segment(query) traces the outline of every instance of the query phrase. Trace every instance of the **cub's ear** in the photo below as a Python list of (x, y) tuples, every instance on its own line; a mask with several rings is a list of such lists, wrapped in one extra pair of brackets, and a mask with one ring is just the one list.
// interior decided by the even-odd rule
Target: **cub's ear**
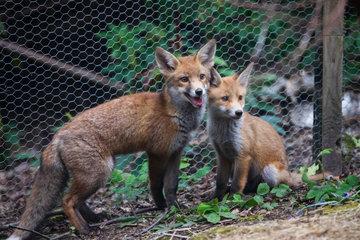
[(253, 69), (254, 64), (252, 61), (246, 68), (243, 72), (241, 72), (237, 78), (237, 80), (241, 86), (246, 87), (247, 87), (250, 79), (251, 74)]
[(213, 67), (214, 63), (214, 59), (216, 50), (216, 41), (213, 39), (212, 39), (197, 52), (196, 57), (202, 65), (206, 66), (207, 67)]
[(221, 77), (217, 70), (213, 67), (210, 70), (210, 86), (217, 87), (220, 85), (221, 81)]
[(156, 62), (159, 68), (161, 73), (166, 75), (167, 74), (175, 70), (177, 67), (179, 63), (178, 59), (173, 55), (167, 51), (160, 47), (157, 47), (155, 51), (155, 56)]

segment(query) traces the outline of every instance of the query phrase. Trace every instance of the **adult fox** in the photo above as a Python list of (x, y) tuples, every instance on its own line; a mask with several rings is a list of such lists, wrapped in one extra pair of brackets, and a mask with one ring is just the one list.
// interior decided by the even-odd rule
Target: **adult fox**
[[(138, 93), (118, 98), (81, 113), (63, 127), (53, 138), (51, 142), (42, 153), (42, 163), (34, 182), (31, 194), (27, 201), (26, 207), (19, 223), (19, 227), (32, 230), (37, 226), (49, 210), (51, 210), (65, 187), (68, 179), (71, 178), (69, 189), (63, 199), (63, 209), (69, 220), (80, 233), (87, 233), (89, 229), (88, 222), (96, 216), (88, 207), (84, 201), (105, 184), (114, 166), (114, 155), (131, 153), (141, 151), (146, 151), (149, 158), (149, 172), (151, 193), (157, 207), (162, 208), (173, 204), (176, 200), (180, 159), (182, 151), (189, 140), (191, 132), (197, 128), (204, 114), (211, 74), (210, 70), (213, 66), (216, 47), (215, 41), (211, 40), (194, 55), (177, 58), (170, 53), (161, 48), (157, 48), (155, 52), (156, 63), (165, 79), (165, 85), (161, 93)], [(30, 232), (17, 229), (10, 237), (11, 240), (28, 238)]]
[[(209, 90), (209, 137), (217, 153), (218, 159), (215, 196), (220, 200), (228, 191), (228, 182), (232, 175), (231, 187), (230, 192), (249, 192), (254, 191), (259, 183), (264, 181), (273, 187), (281, 183), (285, 183), (291, 186), (299, 186), (302, 182), (300, 174), (288, 171), (288, 162), (282, 138), (274, 129), (270, 124), (260, 118), (244, 112), (245, 98), (250, 77), (253, 67), (252, 62), (241, 74), (223, 78), (213, 69), (211, 86)], [(313, 180), (319, 180), (323, 178), (323, 173), (309, 177)]]

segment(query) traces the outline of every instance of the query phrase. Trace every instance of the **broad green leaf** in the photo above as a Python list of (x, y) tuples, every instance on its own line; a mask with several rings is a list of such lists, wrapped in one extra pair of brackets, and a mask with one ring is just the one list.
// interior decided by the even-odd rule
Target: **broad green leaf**
[(330, 155), (333, 151), (334, 150), (330, 148), (326, 148), (324, 149), (320, 152), (318, 156), (321, 157), (321, 156), (325, 156)]
[(204, 216), (208, 222), (215, 224), (220, 222), (220, 218), (221, 219), (219, 214), (215, 213), (208, 213), (210, 214), (205, 214)]
[(354, 175), (350, 175), (345, 179), (346, 183), (347, 183), (352, 187), (358, 186), (360, 181), (359, 179), (360, 178)]
[(315, 198), (318, 193), (318, 190), (316, 189), (310, 189), (306, 195), (306, 199), (311, 199)]
[(207, 203), (200, 203), (197, 208), (197, 212), (200, 214), (203, 214), (209, 211), (212, 211), (214, 209), (213, 206)]
[(219, 212), (219, 215), (222, 217), (230, 219), (237, 219), (237, 216), (231, 212)]
[(257, 194), (260, 195), (267, 195), (265, 194), (269, 193), (270, 189), (269, 185), (266, 183), (260, 183), (257, 188)]
[(256, 202), (259, 206), (260, 205), (264, 202), (264, 198), (260, 195), (255, 195), (253, 198)]
[(273, 188), (271, 191), (272, 194), (275, 194), (276, 197), (281, 198), (285, 196), (290, 192), (292, 191), (290, 187), (288, 185), (284, 184), (280, 184), (279, 186)]
[(267, 210), (272, 210), (278, 206), (279, 205), (275, 202), (273, 202), (271, 203), (267, 202), (263, 204), (262, 203), (261, 207)]

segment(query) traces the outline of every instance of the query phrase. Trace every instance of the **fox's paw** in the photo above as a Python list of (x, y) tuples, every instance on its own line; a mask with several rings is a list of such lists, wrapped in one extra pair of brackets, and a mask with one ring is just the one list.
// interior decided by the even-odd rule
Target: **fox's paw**
[(76, 230), (82, 235), (88, 235), (90, 232), (90, 226), (87, 224), (83, 224)]

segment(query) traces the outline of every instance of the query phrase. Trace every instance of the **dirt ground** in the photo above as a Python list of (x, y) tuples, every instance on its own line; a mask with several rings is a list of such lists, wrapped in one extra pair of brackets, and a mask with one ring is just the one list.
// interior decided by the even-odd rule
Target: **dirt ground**
[[(161, 222), (162, 228), (156, 227), (151, 231), (141, 232), (155, 222), (161, 213), (160, 211), (135, 215), (134, 210), (154, 206), (149, 192), (133, 201), (126, 201), (118, 202), (113, 191), (108, 188), (102, 188), (88, 202), (89, 206), (97, 212), (106, 211), (109, 215), (108, 220), (120, 217), (133, 220), (109, 225), (99, 224), (93, 227), (90, 235), (84, 236), (77, 235), (61, 212), (48, 217), (38, 231), (53, 239), (178, 239), (278, 239), (360, 239), (360, 209), (359, 205), (333, 212), (325, 207), (303, 211), (300, 210), (310, 203), (304, 199), (306, 189), (295, 190), (289, 197), (277, 200), (280, 205), (272, 211), (268, 211), (256, 207), (249, 210), (238, 211), (239, 218), (235, 220), (225, 220), (216, 225), (205, 223), (194, 223), (190, 226), (177, 226), (176, 216)], [(9, 170), (0, 172), (0, 239), (4, 239), (11, 233), (12, 229), (1, 230), (1, 227), (11, 223), (15, 225), (24, 209), (26, 197), (29, 193), (36, 168), (25, 162)], [(191, 185), (187, 188), (178, 190), (178, 199), (182, 213), (185, 216), (190, 210), (201, 202), (207, 200), (211, 194), (215, 184), (215, 174), (214, 170), (198, 182)], [(360, 152), (358, 150), (352, 154), (353, 158), (344, 164), (345, 175), (350, 174), (360, 175)], [(292, 158), (291, 166), (297, 167), (302, 159)], [(298, 149), (303, 141), (293, 137), (299, 141), (293, 141), (294, 149)], [(357, 122), (354, 125), (357, 133), (360, 126)], [(36, 236), (30, 239), (41, 239)], [(303, 144), (309, 148), (311, 144)]]
[[(150, 195), (136, 201), (117, 203), (112, 192), (105, 188), (97, 192), (87, 203), (97, 212), (105, 211), (110, 215), (109, 220), (119, 217), (123, 219), (134, 218), (133, 220), (109, 225), (101, 224), (93, 227), (91, 233), (86, 236), (77, 235), (62, 213), (57, 213), (47, 219), (39, 231), (52, 239), (87, 239), (91, 240), (102, 239), (209, 239), (309, 239), (360, 239), (360, 205), (356, 203), (351, 203), (344, 206), (312, 208), (303, 209), (310, 203), (303, 199), (306, 189), (299, 189), (287, 197), (278, 200), (279, 206), (271, 211), (264, 210), (257, 207), (247, 210), (238, 211), (239, 218), (235, 220), (224, 220), (216, 225), (203, 222), (185, 226), (176, 226), (177, 222), (176, 217), (171, 217), (152, 230), (141, 232), (155, 222), (162, 212), (158, 211), (136, 215), (132, 211), (153, 205)], [(211, 172), (200, 182), (187, 189), (181, 190), (178, 195), (182, 213), (186, 216), (190, 209), (206, 199), (210, 193), (209, 189), (213, 189), (215, 173)], [(13, 209), (1, 215), (1, 225), (16, 223), (23, 209), (23, 202), (19, 209)], [(0, 240), (11, 234), (12, 229), (0, 231)], [(35, 236), (30, 239), (42, 239)], [(6, 207), (2, 204), (1, 208)]]
[(325, 208), (307, 216), (283, 220), (273, 220), (261, 222), (247, 226), (243, 224), (237, 224), (225, 227), (218, 227), (210, 229), (194, 236), (189, 239), (196, 240), (218, 239), (227, 240), (245, 239), (258, 240), (270, 240), (272, 239), (281, 240), (326, 239), (352, 239), (356, 240), (360, 239), (360, 206), (356, 204), (357, 205), (347, 205), (336, 208)]

